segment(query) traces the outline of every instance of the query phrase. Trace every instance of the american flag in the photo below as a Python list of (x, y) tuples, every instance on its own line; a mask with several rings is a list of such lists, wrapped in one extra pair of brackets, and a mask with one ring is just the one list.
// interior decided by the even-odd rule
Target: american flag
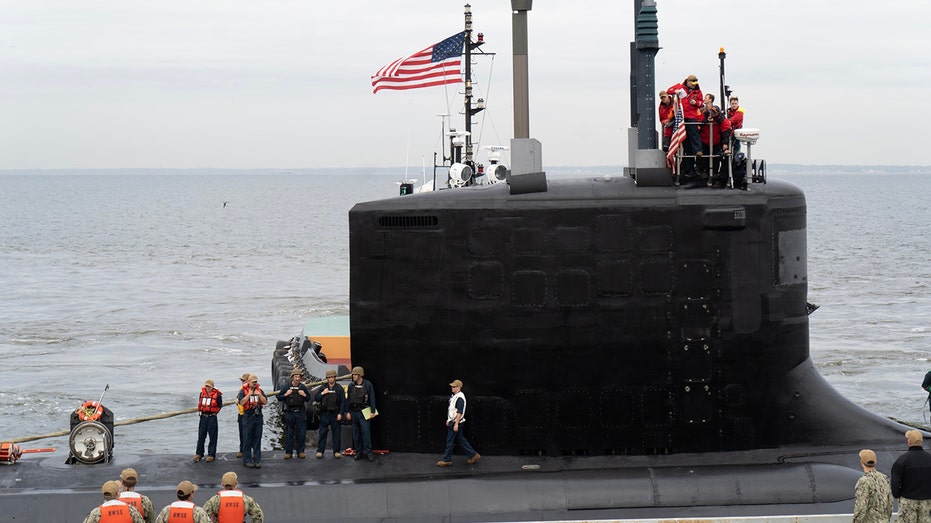
[(460, 66), (465, 32), (461, 32), (411, 55), (400, 58), (379, 69), (372, 77), (373, 94), (383, 89), (390, 90), (403, 90), (457, 83), (461, 82)]
[(683, 141), (686, 135), (685, 126), (683, 122), (683, 116), (681, 102), (677, 100), (674, 116), (674, 131), (671, 138), (666, 158), (666, 164), (668, 168), (674, 168), (675, 162), (675, 156)]

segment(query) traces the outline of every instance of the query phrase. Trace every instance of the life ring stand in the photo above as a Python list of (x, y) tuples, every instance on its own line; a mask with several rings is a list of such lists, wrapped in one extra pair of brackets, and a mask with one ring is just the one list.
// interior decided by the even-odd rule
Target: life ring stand
[(101, 404), (96, 401), (85, 401), (76, 411), (78, 416), (81, 421), (97, 421), (103, 414), (104, 410)]

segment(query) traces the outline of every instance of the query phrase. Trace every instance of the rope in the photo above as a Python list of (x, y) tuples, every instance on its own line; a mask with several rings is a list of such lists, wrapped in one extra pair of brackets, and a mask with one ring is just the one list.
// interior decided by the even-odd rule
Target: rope
[(930, 390), (927, 398), (926, 398), (922, 407), (923, 419), (926, 425), (929, 423), (928, 412), (929, 414), (929, 403), (931, 403), (931, 392)]
[[(156, 420), (165, 419), (182, 415), (199, 412), (197, 407), (154, 415), (121, 420), (114, 423), (114, 427), (130, 425)], [(41, 435), (19, 438), (11, 440), (12, 443), (20, 443), (70, 435), (71, 430), (65, 430)], [(301, 382), (309, 388), (312, 388), (327, 383), (327, 380), (312, 382)], [(337, 376), (337, 381), (342, 381), (351, 379), (351, 375)], [(230, 400), (225, 402), (221, 405), (226, 406), (236, 404), (237, 400)], [(274, 396), (282, 391), (274, 391), (269, 395)]]

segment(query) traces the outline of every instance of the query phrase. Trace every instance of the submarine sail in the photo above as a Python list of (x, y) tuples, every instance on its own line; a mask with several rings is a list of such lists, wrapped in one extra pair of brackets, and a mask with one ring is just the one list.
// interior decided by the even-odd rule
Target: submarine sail
[[(631, 165), (624, 175), (548, 181), (541, 168), (539, 143), (530, 138), (527, 122), (514, 122), (523, 135), (512, 142), (514, 168), (506, 186), (472, 187), (357, 204), (350, 212), (350, 310), (353, 364), (362, 365), (379, 391), (379, 415), (373, 429), (376, 444), (393, 451), (434, 452), (440, 447), (449, 380), (462, 379), (469, 394), (469, 431), (474, 444), (488, 455), (644, 455), (761, 449), (803, 444), (832, 445), (855, 444), (901, 437), (903, 427), (860, 409), (837, 394), (815, 370), (809, 356), (805, 193), (785, 182), (752, 183), (744, 190), (676, 187), (662, 151), (656, 148), (653, 118), (640, 115), (632, 132)], [(653, 58), (658, 49), (655, 4), (638, 1), (638, 41), (632, 45), (632, 81), (635, 98), (653, 100)], [(525, 34), (530, 1), (514, 0), (515, 34)], [(655, 105), (638, 103), (635, 110), (652, 115)], [(524, 90), (515, 85), (515, 97), (526, 103)], [(515, 55), (526, 52), (526, 45), (515, 45)], [(514, 59), (525, 67), (526, 55)]]

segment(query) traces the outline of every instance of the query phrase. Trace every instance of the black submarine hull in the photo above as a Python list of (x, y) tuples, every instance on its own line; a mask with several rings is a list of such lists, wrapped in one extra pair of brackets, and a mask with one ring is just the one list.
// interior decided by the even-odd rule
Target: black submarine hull
[(350, 212), (352, 363), (363, 366), (378, 392), (379, 417), (374, 424), (376, 446), (410, 452), (434, 452), (442, 448), (448, 381), (461, 378), (469, 398), (468, 435), (481, 454), (570, 456), (668, 454), (772, 448), (787, 445), (845, 445), (901, 437), (903, 427), (871, 415), (839, 397), (811, 366), (809, 358), (806, 257), (806, 209), (803, 191), (789, 183), (754, 184), (751, 191), (638, 187), (629, 176), (550, 181), (546, 192), (513, 195), (504, 184), (467, 190), (443, 191), (357, 204)]

